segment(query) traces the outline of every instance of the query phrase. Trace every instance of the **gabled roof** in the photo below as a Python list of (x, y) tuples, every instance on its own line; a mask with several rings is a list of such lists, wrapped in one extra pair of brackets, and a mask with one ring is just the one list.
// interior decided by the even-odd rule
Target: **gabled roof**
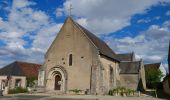
[(11, 76), (11, 75), (18, 76), (24, 76), (24, 74), (21, 68), (17, 63), (18, 62), (14, 62), (10, 64), (5, 66), (6, 67), (1, 68), (0, 71), (0, 75), (4, 75)]
[(161, 63), (154, 63), (152, 64), (146, 64), (144, 65), (145, 69), (145, 70), (156, 69), (156, 70), (159, 69)]
[[(85, 34), (85, 35), (92, 43), (98, 50), (100, 54), (112, 60), (116, 61), (120, 62), (119, 61), (116, 57), (116, 55), (112, 50), (107, 44), (92, 33), (77, 23), (76, 23), (69, 15), (65, 21), (63, 26), (67, 24), (67, 23), (71, 21), (73, 23), (74, 27), (78, 29), (84, 34)], [(50, 47), (47, 51), (45, 55), (46, 57), (48, 53), (52, 47), (53, 44), (54, 46), (54, 43), (56, 39), (55, 39)], [(59, 32), (61, 32), (61, 31), (63, 27), (62, 27)]]
[(141, 61), (136, 61), (132, 62), (120, 62), (119, 66), (120, 68), (120, 74), (138, 74), (139, 72), (140, 67), (141, 65)]
[(67, 18), (71, 18), (72, 22), (73, 21), (73, 25), (74, 24), (88, 37), (94, 44), (98, 49), (100, 54), (105, 56), (114, 60), (119, 61), (116, 57), (116, 55), (112, 50), (107, 44), (92, 33), (86, 29), (82, 26), (72, 20), (72, 18), (70, 17)]
[(20, 67), (24, 73), (25, 76), (28, 77), (34, 77), (32, 76), (37, 77), (38, 77), (38, 71), (42, 65), (33, 63), (23, 62), (17, 62)]
[(123, 61), (133, 61), (134, 59), (134, 53), (133, 52), (131, 53), (119, 54), (116, 55), (118, 59), (118, 60)]
[(34, 77), (38, 77), (38, 71), (41, 65), (39, 64), (25, 62), (17, 61), (14, 62), (0, 69), (0, 75), (15, 76), (26, 76), (27, 78)]

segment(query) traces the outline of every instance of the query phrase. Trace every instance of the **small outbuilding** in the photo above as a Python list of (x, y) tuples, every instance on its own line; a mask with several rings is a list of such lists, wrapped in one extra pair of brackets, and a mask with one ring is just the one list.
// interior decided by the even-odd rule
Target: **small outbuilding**
[(6, 94), (7, 94), (9, 89), (13, 89), (17, 87), (19, 87), (26, 88), (27, 84), (25, 83), (27, 83), (27, 79), (33, 78), (33, 77), (37, 79), (38, 77), (38, 71), (41, 65), (39, 64), (24, 62), (18, 61), (16, 61), (0, 69), (0, 90), (3, 90), (3, 93)]

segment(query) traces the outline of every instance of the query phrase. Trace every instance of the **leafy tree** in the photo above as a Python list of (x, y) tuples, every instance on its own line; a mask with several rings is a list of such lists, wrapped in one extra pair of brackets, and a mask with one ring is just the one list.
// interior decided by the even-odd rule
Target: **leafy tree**
[(163, 76), (162, 72), (158, 69), (149, 69), (145, 71), (146, 77), (146, 85), (147, 87), (152, 89), (156, 89), (161, 80), (161, 79)]
[(35, 77), (29, 77), (31, 78), (27, 78), (27, 87), (33, 87), (35, 84), (35, 80), (37, 80), (37, 78)]

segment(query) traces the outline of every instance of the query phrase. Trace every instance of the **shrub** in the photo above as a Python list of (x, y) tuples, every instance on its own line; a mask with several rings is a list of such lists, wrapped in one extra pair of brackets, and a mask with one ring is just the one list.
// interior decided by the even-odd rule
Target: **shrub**
[(27, 87), (31, 87), (35, 86), (35, 80), (37, 80), (37, 78), (35, 77), (29, 77), (31, 78), (27, 78)]
[(126, 87), (117, 87), (117, 88), (109, 90), (108, 96), (109, 95), (116, 95), (127, 96), (134, 95), (135, 91), (136, 90), (128, 89), (124, 88)]
[(83, 91), (79, 89), (72, 89), (68, 91), (72, 92), (76, 94), (78, 94)]
[(14, 89), (11, 89), (7, 92), (10, 94), (23, 93), (29, 92), (28, 91), (26, 88), (18, 87)]

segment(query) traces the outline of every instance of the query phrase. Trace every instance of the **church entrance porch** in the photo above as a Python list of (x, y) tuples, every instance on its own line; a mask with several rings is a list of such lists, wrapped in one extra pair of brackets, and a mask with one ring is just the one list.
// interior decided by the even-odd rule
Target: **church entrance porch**
[(52, 68), (49, 70), (47, 81), (46, 86), (47, 91), (60, 92), (65, 93), (66, 91), (67, 84), (66, 86), (67, 82), (67, 74), (65, 69), (63, 69), (65, 68), (61, 66), (57, 66)]

